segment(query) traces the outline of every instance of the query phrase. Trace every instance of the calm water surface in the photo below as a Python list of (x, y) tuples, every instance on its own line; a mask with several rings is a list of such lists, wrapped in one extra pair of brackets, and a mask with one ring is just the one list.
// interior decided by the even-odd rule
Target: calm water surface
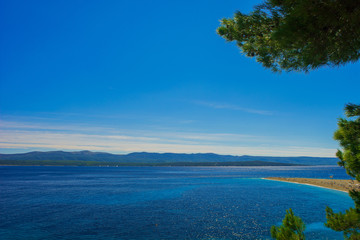
[(260, 178), (271, 176), (327, 178), (331, 175), (339, 179), (348, 178), (344, 170), (338, 167), (124, 167), (114, 168), (88, 167), (5, 167), (0, 167), (0, 239), (70, 239), (97, 239), (101, 240), (116, 239), (120, 240), (127, 239), (141, 240), (166, 239), (270, 239), (269, 229), (272, 225), (279, 224), (285, 215), (285, 210), (290, 208), (307, 223), (306, 239), (342, 239), (342, 234), (334, 232), (324, 227), (326, 206), (330, 206), (336, 211), (342, 211), (354, 205), (348, 194), (338, 191), (309, 186), (264, 180)]

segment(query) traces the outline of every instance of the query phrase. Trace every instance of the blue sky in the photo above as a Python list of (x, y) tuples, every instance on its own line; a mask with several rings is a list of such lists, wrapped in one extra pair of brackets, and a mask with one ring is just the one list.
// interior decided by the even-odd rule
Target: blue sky
[(59, 150), (71, 151), (86, 150), (125, 153), (138, 151), (159, 152), (182, 152), (186, 153), (209, 152), (238, 155), (305, 156), (334, 156), (338, 144), (332, 139), (338, 117), (343, 116), (343, 106), (349, 102), (360, 104), (360, 64), (356, 63), (337, 68), (324, 68), (308, 73), (291, 73), (275, 74), (240, 53), (235, 44), (226, 42), (216, 34), (220, 18), (231, 17), (237, 9), (247, 14), (258, 1), (180, 0), (167, 1), (163, 0), (145, 1), (136, 0), (104, 1), (27, 1), (5, 0), (0, 2), (0, 153)]

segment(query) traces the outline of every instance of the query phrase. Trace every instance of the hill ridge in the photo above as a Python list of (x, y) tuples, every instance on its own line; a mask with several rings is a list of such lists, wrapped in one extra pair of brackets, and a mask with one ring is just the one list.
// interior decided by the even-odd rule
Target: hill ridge
[(210, 153), (166, 153), (144, 152), (134, 152), (126, 154), (115, 154), (104, 152), (94, 152), (86, 150), (74, 151), (70, 152), (64, 151), (34, 151), (25, 153), (9, 154), (0, 154), (0, 160), (26, 160), (39, 161), (48, 160), (59, 161), (63, 160), (72, 161), (88, 161), (107, 162), (130, 163), (168, 163), (185, 162), (194, 163), (205, 162), (209, 163), (216, 162), (244, 162), (255, 161), (279, 163), (309, 165), (337, 165), (337, 158), (315, 157), (302, 156), (298, 157), (259, 156), (241, 155), (243, 156), (225, 155)]

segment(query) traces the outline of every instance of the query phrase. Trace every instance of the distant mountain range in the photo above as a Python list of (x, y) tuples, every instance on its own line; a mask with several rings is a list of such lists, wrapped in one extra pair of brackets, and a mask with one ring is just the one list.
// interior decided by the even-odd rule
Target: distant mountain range
[(102, 152), (80, 151), (75, 152), (55, 151), (47, 152), (32, 152), (17, 154), (0, 154), (0, 165), (106, 165), (139, 166), (143, 165), (150, 166), (233, 166), (272, 166), (276, 165), (280, 166), (287, 165), (337, 165), (338, 158), (306, 157), (281, 157), (259, 156), (246, 156), (220, 155), (212, 153), (182, 154), (178, 153), (158, 153), (138, 152), (127, 154), (114, 154)]

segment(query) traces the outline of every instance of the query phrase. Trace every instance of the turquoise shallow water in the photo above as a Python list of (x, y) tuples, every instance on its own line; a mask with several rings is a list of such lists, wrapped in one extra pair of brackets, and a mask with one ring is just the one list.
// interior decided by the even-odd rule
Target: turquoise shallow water
[(342, 239), (342, 234), (334, 232), (324, 227), (325, 215), (325, 207), (330, 206), (336, 211), (342, 211), (354, 205), (346, 193), (333, 190), (282, 182), (264, 180), (259, 178), (270, 176), (329, 178), (330, 174), (337, 178), (347, 178), (344, 170), (338, 167), (220, 167), (216, 168), (186, 167), (131, 167), (111, 168), (89, 167), (0, 167), (0, 239), (159, 239), (270, 239), (269, 230), (271, 225), (279, 224), (284, 217), (286, 209), (291, 208), (307, 223), (306, 239)]

